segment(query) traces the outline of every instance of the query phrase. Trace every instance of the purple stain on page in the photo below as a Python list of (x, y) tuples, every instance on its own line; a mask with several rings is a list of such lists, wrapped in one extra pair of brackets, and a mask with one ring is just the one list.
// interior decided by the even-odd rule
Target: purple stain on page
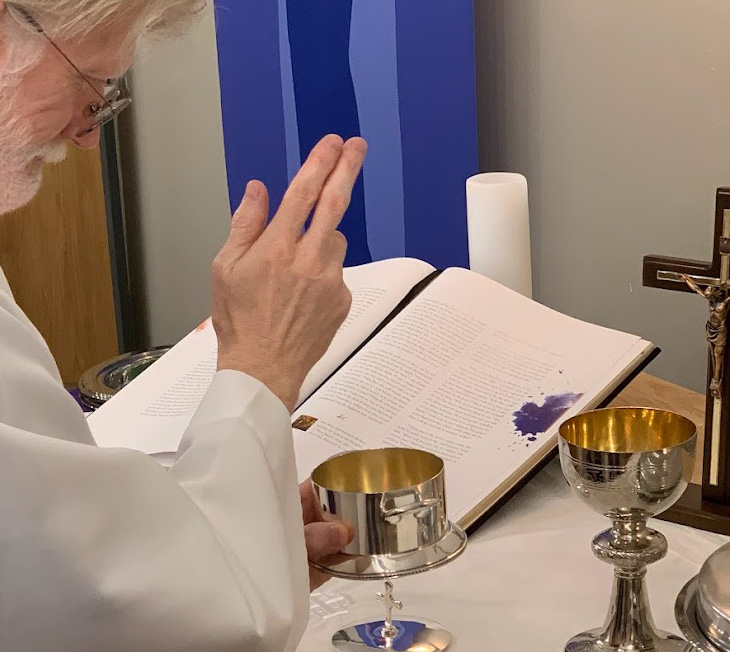
[(520, 409), (513, 414), (513, 420), (518, 434), (529, 442), (533, 442), (537, 440), (538, 435), (545, 433), (552, 426), (582, 397), (583, 393), (565, 393), (563, 394), (546, 396), (542, 405), (532, 402), (525, 403)]

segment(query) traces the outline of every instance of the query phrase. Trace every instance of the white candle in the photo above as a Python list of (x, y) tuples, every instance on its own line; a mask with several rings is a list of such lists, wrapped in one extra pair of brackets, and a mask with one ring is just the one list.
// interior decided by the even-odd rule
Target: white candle
[(469, 252), (471, 269), (531, 298), (532, 294), (532, 280), (528, 188), (526, 178), (520, 174), (506, 173), (486, 173), (471, 177), (466, 182)]

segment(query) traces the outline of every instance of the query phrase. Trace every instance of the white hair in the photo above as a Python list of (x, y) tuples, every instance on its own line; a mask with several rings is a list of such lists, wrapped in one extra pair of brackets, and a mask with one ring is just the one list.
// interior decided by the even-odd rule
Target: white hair
[(116, 22), (131, 18), (137, 26), (139, 36), (157, 38), (177, 35), (185, 31), (206, 6), (208, 0), (18, 0), (18, 4), (36, 19), (48, 34), (60, 38), (73, 38), (86, 35), (101, 26), (113, 26)]
[(46, 34), (55, 40), (80, 40), (97, 30), (119, 27), (130, 40), (130, 45), (136, 46), (140, 40), (155, 40), (177, 35), (185, 31), (206, 6), (208, 0), (15, 0), (16, 8), (11, 0), (0, 13), (0, 40), (2, 44), (2, 58), (0, 62), (0, 215), (23, 205), (32, 199), (41, 184), (43, 162), (56, 162), (65, 158), (66, 146), (62, 139), (47, 143), (35, 143), (30, 125), (22, 119), (19, 109), (21, 81), (24, 75), (37, 64), (48, 44), (44, 38), (28, 38), (34, 29), (27, 16), (39, 24)]
[(2, 37), (5, 45), (0, 78), (0, 91), (8, 85), (15, 86), (17, 80), (38, 61), (48, 44), (41, 39), (28, 39), (28, 32), (34, 28), (22, 19), (22, 14), (13, 8), (14, 3), (34, 19), (48, 36), (59, 40), (83, 38), (98, 28), (113, 28), (117, 23), (123, 26), (135, 48), (140, 40), (159, 40), (179, 35), (186, 31), (206, 7), (208, 0), (16, 0), (8, 0), (7, 7), (15, 20), (3, 21), (4, 16), (0, 12), (0, 27), (5, 23)]

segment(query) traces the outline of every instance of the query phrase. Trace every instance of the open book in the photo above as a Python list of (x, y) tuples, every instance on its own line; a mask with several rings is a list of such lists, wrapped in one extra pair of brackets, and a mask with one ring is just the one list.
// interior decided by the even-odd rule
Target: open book
[[(434, 452), (445, 460), (449, 517), (468, 528), (500, 503), (555, 451), (559, 422), (573, 414), (602, 405), (657, 352), (653, 344), (635, 336), (582, 322), (545, 307), (475, 273), (455, 267), (438, 274), (432, 266), (414, 259), (395, 259), (347, 269), (344, 276), (354, 298), (351, 312), (328, 350), (306, 379), (292, 423), (300, 480), (306, 479), (317, 464), (340, 452), (359, 448), (412, 447)], [(211, 381), (216, 369), (216, 338), (209, 321), (187, 337), (88, 419), (98, 445), (135, 448), (150, 454), (169, 454), (175, 452), (183, 433)]]

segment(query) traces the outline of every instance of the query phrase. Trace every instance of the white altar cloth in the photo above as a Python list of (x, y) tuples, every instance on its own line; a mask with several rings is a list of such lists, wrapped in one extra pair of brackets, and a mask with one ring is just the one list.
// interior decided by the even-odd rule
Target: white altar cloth
[[(604, 624), (612, 585), (612, 567), (594, 558), (589, 545), (595, 534), (609, 526), (609, 521), (593, 512), (571, 493), (556, 459), (541, 472), (502, 509), (470, 537), (468, 548), (461, 558), (441, 569), (395, 581), (395, 598), (403, 601), (405, 606), (398, 618), (420, 617), (439, 622), (455, 634), (452, 652), (491, 650), (561, 652), (568, 639), (580, 632)], [(670, 543), (667, 558), (651, 566), (648, 573), (649, 593), (655, 622), (659, 628), (679, 634), (673, 614), (676, 595), (715, 549), (727, 542), (728, 538), (661, 521), (653, 521), (651, 525), (664, 533)], [(374, 597), (383, 588), (381, 583), (333, 580), (312, 595), (310, 623), (298, 652), (323, 652), (333, 650), (330, 640), (336, 630), (359, 621), (382, 619), (382, 606)]]

